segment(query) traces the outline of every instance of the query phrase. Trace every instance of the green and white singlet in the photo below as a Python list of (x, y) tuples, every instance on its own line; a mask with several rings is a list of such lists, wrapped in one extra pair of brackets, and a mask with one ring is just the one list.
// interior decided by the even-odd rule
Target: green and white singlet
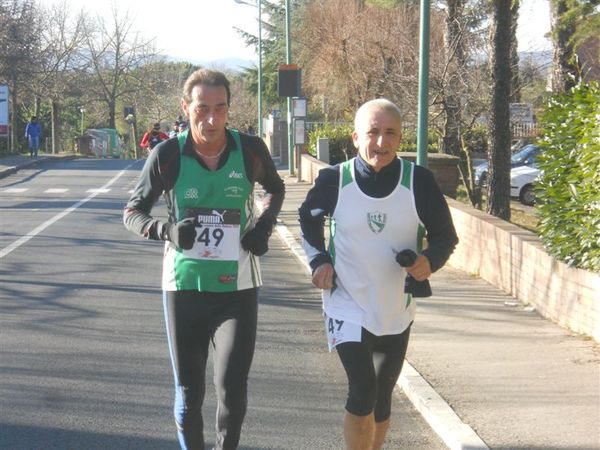
[(194, 290), (208, 292), (229, 292), (258, 287), (262, 284), (258, 258), (241, 247), (241, 236), (253, 226), (253, 188), (246, 174), (239, 135), (236, 130), (230, 130), (235, 140), (237, 149), (230, 152), (228, 159), (224, 166), (214, 171), (206, 169), (192, 157), (183, 154), (183, 150), (188, 131), (178, 134), (181, 163), (179, 174), (174, 186), (174, 213), (177, 221), (191, 217), (197, 219), (196, 232), (196, 242), (191, 250), (178, 249), (172, 242), (166, 242), (164, 251), (162, 287), (164, 291)]
[(406, 249), (420, 251), (424, 228), (418, 216), (413, 193), (413, 163), (402, 160), (402, 170), (398, 184), (390, 195), (382, 198), (369, 197), (359, 189), (355, 176), (353, 159), (340, 164), (340, 180), (337, 203), (330, 221), (330, 251), (335, 271), (334, 288), (323, 291), (323, 305), (326, 315), (339, 321), (347, 321), (361, 326), (377, 336), (403, 333), (414, 319), (417, 307), (410, 294), (404, 293), (406, 272), (395, 260), (396, 253)]

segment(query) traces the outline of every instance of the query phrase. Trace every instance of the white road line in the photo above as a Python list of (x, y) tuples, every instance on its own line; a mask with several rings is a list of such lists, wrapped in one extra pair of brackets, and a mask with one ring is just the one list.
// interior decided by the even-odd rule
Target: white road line
[(8, 193), (22, 193), (28, 190), (28, 188), (8, 188), (6, 189), (5, 189), (1, 192)]
[[(422, 415), (434, 431), (451, 450), (489, 450), (489, 448), (470, 426), (464, 423), (446, 402), (406, 359), (401, 374), (396, 384), (397, 388), (401, 388), (414, 406)], [(276, 230), (283, 241), (302, 264), (309, 275), (311, 275), (311, 269), (303, 248), (284, 224), (278, 221)], [(255, 203), (260, 213), (264, 209), (259, 198), (255, 197)]]
[(102, 188), (94, 190), (92, 194), (76, 203), (50, 219), (46, 221), (31, 231), (0, 251), (0, 259), (4, 257), (27, 242), (48, 227), (64, 217), (89, 201), (99, 194), (110, 191), (109, 187), (119, 178), (128, 171), (128, 169), (136, 163), (133, 163), (120, 172), (113, 178), (106, 183)]
[(64, 188), (51, 188), (46, 190), (45, 189), (44, 193), (56, 194), (57, 193), (64, 193), (68, 191), (68, 189)]
[(106, 187), (101, 187), (103, 188), (89, 189), (85, 192), (97, 194), (103, 193), (107, 193), (110, 192), (110, 189), (106, 189)]

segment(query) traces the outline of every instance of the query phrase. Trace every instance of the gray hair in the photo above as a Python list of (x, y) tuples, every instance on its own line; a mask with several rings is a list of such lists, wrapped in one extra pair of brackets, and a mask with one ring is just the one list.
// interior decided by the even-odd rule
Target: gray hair
[(401, 122), (401, 112), (399, 107), (394, 103), (384, 98), (379, 98), (368, 101), (359, 107), (355, 115), (354, 126), (355, 130), (359, 127), (359, 123), (362, 118), (367, 112), (376, 111), (383, 111), (391, 113), (394, 116)]

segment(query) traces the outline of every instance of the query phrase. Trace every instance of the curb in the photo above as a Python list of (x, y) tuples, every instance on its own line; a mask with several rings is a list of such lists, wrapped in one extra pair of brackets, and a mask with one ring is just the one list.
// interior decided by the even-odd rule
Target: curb
[(18, 167), (12, 166), (0, 170), (0, 179), (17, 172), (18, 171)]
[(66, 154), (67, 155), (42, 156), (37, 159), (27, 160), (20, 164), (16, 166), (7, 166), (0, 170), (0, 179), (17, 172), (22, 169), (35, 165), (43, 161), (74, 159), (78, 157), (78, 155)]
[[(468, 424), (464, 423), (444, 400), (406, 359), (400, 376), (395, 387), (403, 390), (408, 399), (449, 449), (454, 450), (488, 450), (490, 449)], [(310, 276), (312, 272), (303, 248), (286, 226), (284, 222), (278, 219), (276, 226), (277, 233), (286, 245), (303, 266)], [(255, 203), (259, 211), (263, 212), (262, 203), (256, 198)]]

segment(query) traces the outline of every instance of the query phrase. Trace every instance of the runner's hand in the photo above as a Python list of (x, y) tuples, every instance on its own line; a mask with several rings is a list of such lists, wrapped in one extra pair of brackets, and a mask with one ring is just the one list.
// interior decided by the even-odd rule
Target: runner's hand
[(178, 247), (182, 249), (188, 250), (192, 248), (196, 237), (195, 222), (195, 218), (187, 218), (175, 224), (170, 223), (166, 225), (167, 240), (173, 243)]
[(418, 255), (416, 261), (410, 267), (406, 267), (406, 271), (417, 281), (423, 281), (427, 279), (431, 274), (431, 267), (429, 261), (427, 257), (423, 255)]
[(324, 263), (316, 268), (313, 273), (312, 280), (313, 284), (318, 288), (325, 290), (331, 289), (333, 286), (333, 277), (334, 271), (333, 266), (329, 263)]
[(270, 227), (262, 222), (257, 222), (254, 228), (248, 231), (243, 237), (241, 241), (242, 246), (245, 250), (250, 252), (257, 256), (263, 256), (268, 250), (268, 241), (271, 234), (271, 230)]

